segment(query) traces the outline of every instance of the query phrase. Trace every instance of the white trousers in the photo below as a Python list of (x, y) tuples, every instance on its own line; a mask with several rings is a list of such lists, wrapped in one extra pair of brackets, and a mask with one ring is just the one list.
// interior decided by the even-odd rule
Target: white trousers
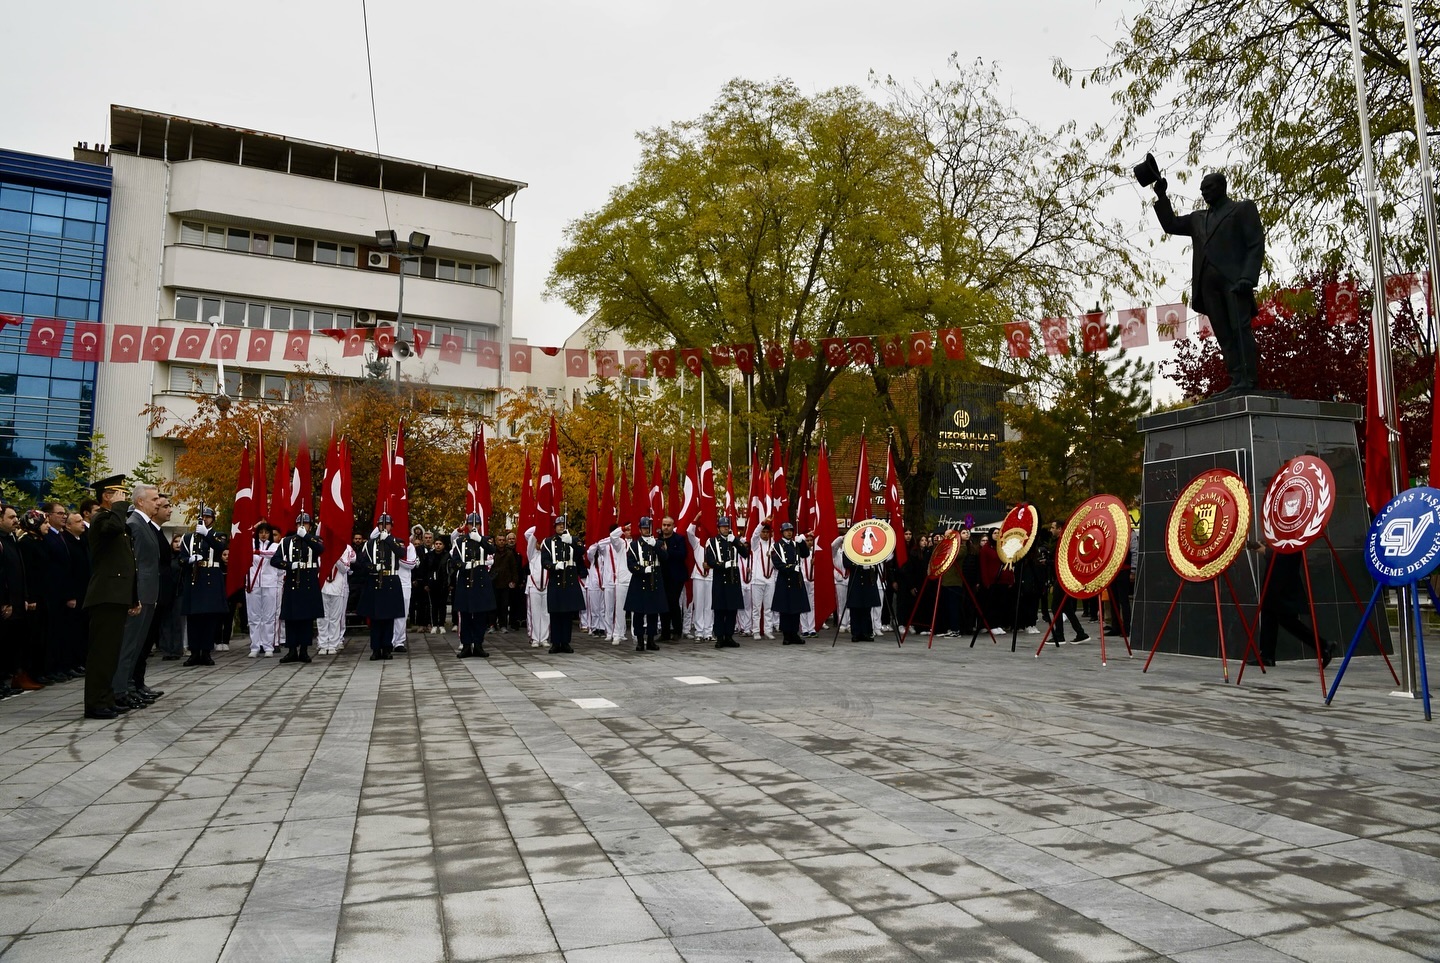
[(280, 587), (258, 587), (246, 593), (251, 652), (273, 652), (280, 638), (278, 634), (278, 612), (280, 596)]
[(339, 595), (321, 594), (324, 608), (324, 616), (319, 623), (317, 643), (319, 649), (339, 649), (344, 646), (345, 612), (348, 599), (348, 589)]
[(800, 615), (800, 625), (802, 633), (811, 633), (816, 631), (815, 620), (815, 585), (813, 581), (802, 579), (805, 589), (810, 610)]
[(750, 630), (752, 634), (774, 635), (778, 629), (778, 618), (772, 610), (773, 597), (775, 588), (775, 580), (761, 577), (752, 577), (749, 589)]
[(848, 631), (849, 625), (849, 611), (846, 605), (848, 594), (848, 581), (837, 578), (835, 583), (837, 602), (837, 614), (840, 620), (839, 624), (842, 629)]
[(627, 640), (626, 615), (623, 608), (625, 595), (628, 590), (628, 582), (612, 582), (606, 584), (603, 590), (604, 602), (605, 626), (609, 640), (613, 642)]
[(548, 591), (536, 589), (533, 585), (527, 584), (526, 593), (527, 615), (527, 625), (530, 641), (536, 643), (548, 644), (550, 628), (550, 616), (547, 606)]
[(712, 640), (714, 635), (713, 584), (710, 579), (692, 578), (690, 584), (692, 588), (692, 603), (687, 611), (690, 615), (691, 633), (695, 638), (703, 640)]
[(605, 602), (606, 590), (599, 585), (587, 581), (585, 588), (585, 608), (581, 613), (581, 628), (587, 631), (593, 631), (597, 629), (603, 629), (608, 632), (610, 625), (610, 620), (605, 613)]

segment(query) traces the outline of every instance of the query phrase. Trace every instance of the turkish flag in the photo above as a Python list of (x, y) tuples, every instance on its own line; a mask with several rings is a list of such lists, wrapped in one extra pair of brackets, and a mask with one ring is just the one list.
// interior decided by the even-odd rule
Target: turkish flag
[(203, 356), (204, 349), (208, 340), (210, 332), (206, 330), (197, 328), (186, 328), (179, 331), (174, 348), (174, 354), (176, 358), (191, 360), (200, 360)]
[(851, 361), (856, 364), (875, 365), (875, 355), (873, 345), (869, 337), (853, 337), (848, 340)]
[(395, 330), (391, 325), (376, 326), (374, 337), (375, 341), (377, 358), (390, 358), (393, 353), (393, 347), (395, 340)]
[(820, 345), (825, 362), (829, 367), (836, 368), (848, 365), (849, 360), (846, 348), (847, 342), (845, 338), (830, 338), (821, 340)]
[(440, 361), (451, 363), (461, 363), (463, 350), (463, 340), (459, 335), (448, 334), (442, 336), (440, 355)]
[(1386, 276), (1384, 289), (1387, 301), (1401, 301), (1408, 300), (1415, 294), (1419, 287), (1419, 276), (1413, 272)]
[(432, 338), (432, 333), (422, 329), (415, 329), (412, 334), (412, 338), (414, 350), (417, 357), (423, 357), (425, 350), (431, 342)]
[(634, 378), (644, 377), (646, 373), (646, 363), (645, 352), (641, 351), (625, 350), (624, 355), (624, 367), (626, 376)]
[(169, 328), (151, 327), (146, 330), (140, 360), (165, 361), (169, 360), (176, 330)]
[(1160, 305), (1156, 307), (1157, 324), (1157, 333), (1161, 342), (1170, 342), (1187, 337), (1186, 323), (1187, 315), (1187, 308), (1185, 304), (1172, 304)]
[(283, 358), (288, 361), (303, 362), (308, 361), (311, 331), (290, 331), (286, 336), (284, 353)]
[(1089, 353), (1095, 353), (1109, 348), (1109, 337), (1104, 312), (1094, 312), (1083, 315), (1081, 332), (1082, 344), (1082, 351)]
[(368, 329), (360, 328), (346, 329), (344, 336), (343, 357), (357, 357), (363, 355), (364, 347), (368, 337)]
[(26, 346), (26, 353), (55, 358), (60, 356), (66, 324), (64, 320), (36, 318), (31, 321), (31, 327)]
[(933, 358), (933, 336), (930, 331), (913, 332), (909, 337), (909, 351), (907, 362), (908, 366), (928, 366), (932, 364)]
[(1117, 314), (1120, 327), (1122, 347), (1126, 349), (1137, 348), (1148, 345), (1149, 341), (1148, 332), (1148, 308), (1143, 307), (1120, 310)]
[(531, 352), (529, 344), (516, 344), (512, 343), (509, 347), (509, 355), (512, 372), (531, 373)]
[(19, 327), (22, 323), (24, 318), (20, 315), (10, 314), (0, 314), (0, 331), (3, 331), (4, 327), (12, 325)]
[(618, 352), (614, 350), (598, 350), (594, 351), (597, 376), (605, 379), (617, 377), (619, 372)]
[(103, 360), (104, 348), (104, 324), (97, 322), (83, 322), (77, 321), (72, 342), (72, 360), (98, 362)]
[(589, 352), (583, 349), (566, 349), (566, 373), (568, 377), (589, 378)]
[(736, 367), (744, 374), (750, 375), (755, 373), (755, 346), (746, 344), (730, 346)]
[(495, 369), (500, 369), (501, 347), (499, 342), (484, 340), (479, 340), (476, 344), (477, 367)]
[(651, 355), (651, 363), (657, 375), (663, 378), (673, 378), (677, 375), (675, 350), (671, 349), (655, 350)]
[(1068, 325), (1068, 319), (1061, 317), (1041, 318), (1040, 323), (1042, 341), (1047, 355), (1059, 355), (1068, 356), (1070, 352)]
[(963, 330), (957, 327), (939, 329), (938, 335), (945, 354), (948, 360), (962, 360), (966, 357), (966, 353)]
[(765, 351), (765, 359), (768, 367), (773, 370), (779, 370), (783, 368), (784, 364), (784, 348), (778, 343), (773, 343), (766, 344)]
[(267, 362), (271, 360), (274, 337), (274, 332), (266, 330), (251, 330), (247, 348), (247, 361), (256, 362)]
[(686, 369), (697, 378), (701, 376), (703, 369), (703, 353), (701, 349), (680, 349), (679, 354)]
[(803, 339), (793, 342), (792, 352), (795, 358), (803, 360), (808, 360), (814, 357), (814, 344), (808, 340)]
[(888, 336), (881, 339), (881, 347), (883, 362), (886, 367), (902, 367), (905, 363), (905, 341), (904, 336), (898, 335), (894, 336)]
[(235, 360), (237, 356), (240, 333), (237, 329), (220, 328), (216, 332), (211, 342), (210, 355), (211, 360)]
[(718, 367), (727, 367), (733, 363), (733, 351), (730, 346), (720, 345), (716, 345), (711, 348), (711, 355), (712, 363)]
[(254, 550), (253, 528), (258, 519), (255, 505), (250, 466), (250, 451), (247, 444), (242, 450), (241, 463), (235, 486), (231, 519), (231, 535), (229, 564), (226, 577), (226, 591), (231, 595), (246, 588)]
[(1324, 288), (1326, 320), (1330, 326), (1359, 323), (1359, 311), (1358, 288), (1354, 281), (1335, 284), (1326, 284)]
[(133, 363), (138, 362), (144, 331), (140, 325), (113, 325), (110, 358), (111, 362), (126, 363)]
[(1208, 317), (1203, 314), (1197, 314), (1198, 332), (1199, 339), (1212, 338), (1216, 336), (1212, 325)]
[(332, 328), (319, 329), (319, 333), (334, 340), (335, 342), (343, 344), (347, 335), (346, 329)]
[(1032, 343), (1032, 334), (1029, 322), (1025, 321), (1006, 322), (1004, 326), (1006, 334), (1007, 348), (1011, 357), (1027, 359), (1031, 357)]

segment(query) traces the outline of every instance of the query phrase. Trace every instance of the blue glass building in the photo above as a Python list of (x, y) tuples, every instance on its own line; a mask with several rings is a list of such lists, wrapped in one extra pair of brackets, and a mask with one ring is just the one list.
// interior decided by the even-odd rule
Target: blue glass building
[[(75, 321), (100, 321), (112, 179), (109, 167), (0, 150), (0, 314), (23, 316), (23, 324), (0, 327), (0, 478), (17, 483), (25, 491), (39, 498), (52, 471), (71, 466), (87, 451), (93, 431), (96, 363), (70, 360)], [(27, 337), (36, 318), (67, 321), (60, 357), (37, 356), (26, 352)]]

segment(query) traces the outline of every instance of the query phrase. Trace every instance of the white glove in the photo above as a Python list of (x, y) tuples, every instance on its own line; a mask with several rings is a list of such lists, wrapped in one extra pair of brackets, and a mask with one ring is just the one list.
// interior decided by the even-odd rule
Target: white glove
[(387, 540), (391, 538), (391, 533), (389, 532), (381, 531), (379, 534), (379, 538)]
[(656, 540), (654, 536), (642, 536), (642, 540), (645, 544), (649, 546), (653, 546), (656, 544)]
[(203, 556), (197, 553), (192, 553), (189, 559), (190, 563), (197, 563), (203, 561)]
[(561, 536), (561, 541), (567, 545), (572, 543), (572, 539), (571, 535), (567, 532)]
[(471, 531), (469, 534), (469, 539), (474, 542), (480, 542), (482, 538), (478, 531)]
[(303, 538), (307, 535), (308, 531), (308, 526), (301, 525), (297, 526), (296, 533), (297, 536)]
[(196, 533), (203, 535), (208, 534), (209, 530), (202, 522), (196, 523), (195, 529)]

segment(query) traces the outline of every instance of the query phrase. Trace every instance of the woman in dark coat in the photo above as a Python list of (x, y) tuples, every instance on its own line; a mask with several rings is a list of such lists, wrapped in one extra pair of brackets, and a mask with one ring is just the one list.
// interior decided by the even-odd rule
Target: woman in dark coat
[(466, 517), (466, 529), (457, 533), (448, 555), (449, 568), (453, 571), (453, 608), (461, 645), (458, 658), (489, 657), (483, 645), (486, 632), (497, 606), (489, 564), (495, 554), (495, 545), (489, 536), (480, 534), (481, 515), (473, 513)]
[(652, 521), (648, 516), (639, 519), (640, 536), (632, 541), (627, 549), (626, 560), (631, 577), (624, 605), (625, 612), (635, 614), (636, 651), (657, 651), (658, 620), (661, 613), (669, 610), (663, 579), (662, 564), (663, 544), (652, 535)]

